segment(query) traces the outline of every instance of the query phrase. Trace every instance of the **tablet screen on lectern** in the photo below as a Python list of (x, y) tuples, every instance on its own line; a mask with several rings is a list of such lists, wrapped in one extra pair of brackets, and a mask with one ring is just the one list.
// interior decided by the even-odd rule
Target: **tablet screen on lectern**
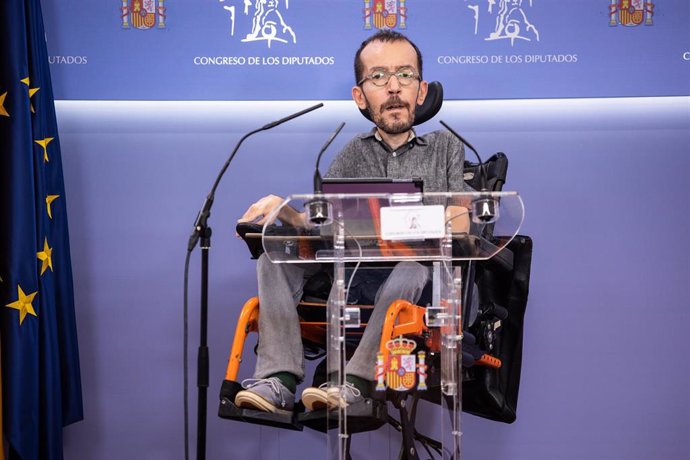
[(322, 192), (326, 194), (377, 193), (423, 193), (423, 182), (420, 178), (404, 179), (378, 178), (327, 178), (322, 180)]

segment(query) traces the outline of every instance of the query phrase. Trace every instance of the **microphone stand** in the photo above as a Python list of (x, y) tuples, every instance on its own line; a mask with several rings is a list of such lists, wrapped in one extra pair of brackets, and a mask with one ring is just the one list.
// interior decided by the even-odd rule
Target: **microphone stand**
[(197, 365), (198, 404), (197, 411), (197, 460), (206, 460), (207, 402), (207, 392), (209, 385), (209, 361), (208, 334), (208, 274), (209, 252), (211, 245), (212, 230), (208, 223), (216, 191), (221, 179), (244, 140), (255, 133), (269, 129), (319, 108), (323, 106), (322, 102), (301, 111), (252, 131), (244, 135), (240, 140), (221, 170), (204, 202), (195, 222), (193, 231), (188, 241), (188, 252), (192, 252), (198, 241), (199, 242), (201, 253), (200, 341), (198, 350)]
[(228, 160), (223, 167), (214, 184), (211, 191), (204, 202), (198, 216), (188, 243), (188, 251), (191, 252), (198, 241), (201, 253), (200, 300), (200, 333), (197, 360), (197, 386), (198, 390), (197, 403), (197, 443), (196, 460), (204, 460), (206, 456), (207, 410), (207, 398), (209, 383), (209, 372), (208, 323), (208, 278), (209, 252), (211, 245), (212, 230), (208, 223), (217, 187), (229, 164), (243, 142), (249, 136), (265, 129), (270, 128), (263, 127), (247, 134), (241, 138)]
[(207, 405), (207, 392), (209, 384), (209, 350), (207, 345), (208, 317), (208, 273), (209, 251), (211, 244), (211, 235), (212, 231), (210, 227), (205, 223), (199, 227), (199, 232), (201, 256), (201, 281), (200, 318), (200, 342), (198, 350), (197, 363), (198, 408), (197, 413), (197, 459), (206, 459)]

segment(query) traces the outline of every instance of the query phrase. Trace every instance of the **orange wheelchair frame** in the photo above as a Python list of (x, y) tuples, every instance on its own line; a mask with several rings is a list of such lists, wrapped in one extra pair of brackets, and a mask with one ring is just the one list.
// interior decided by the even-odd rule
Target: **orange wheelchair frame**
[[(440, 347), (438, 343), (439, 338), (436, 330), (430, 330), (424, 322), (426, 309), (403, 300), (396, 300), (389, 306), (383, 327), (379, 350), (386, 362), (389, 351), (385, 344), (393, 338), (405, 335), (426, 336), (425, 343), (430, 351), (438, 351)], [(226, 370), (225, 381), (236, 381), (242, 359), (245, 341), (251, 332), (258, 332), (259, 302), (258, 297), (253, 297), (246, 301), (240, 313)], [(326, 322), (301, 321), (300, 324), (302, 337), (325, 348)], [(500, 360), (488, 354), (483, 354), (474, 364), (497, 368), (501, 366)], [(301, 301), (301, 305), (326, 307), (327, 305)], [(360, 306), (360, 308), (373, 308), (370, 306)]]

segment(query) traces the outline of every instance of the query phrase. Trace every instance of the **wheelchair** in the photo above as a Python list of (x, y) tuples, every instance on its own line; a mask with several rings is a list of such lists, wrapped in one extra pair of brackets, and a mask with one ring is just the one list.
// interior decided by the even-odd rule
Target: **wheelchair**
[[(523, 322), (528, 294), (532, 247), (532, 241), (528, 236), (517, 235), (498, 255), (489, 260), (464, 262), (465, 283), (462, 295), (463, 340), (462, 367), (463, 411), (492, 420), (511, 423), (516, 419), (521, 363)], [(439, 346), (438, 330), (427, 327), (425, 320), (425, 307), (398, 299), (389, 306), (384, 324), (378, 355), (385, 361), (390, 351), (388, 344), (397, 339), (412, 341), (427, 354), (425, 378), (426, 391), (396, 391), (389, 389), (374, 392), (363, 402), (348, 407), (347, 422), (351, 434), (375, 430), (387, 424), (403, 434), (400, 458), (418, 459), (416, 444), (420, 444), (428, 451), (440, 452), (441, 443), (422, 434), (416, 429), (418, 401), (424, 400), (441, 405), (443, 396), (440, 390), (440, 367), (434, 358)], [(255, 297), (246, 301), (240, 313), (220, 395), (219, 416), (227, 419), (299, 431), (307, 428), (325, 432), (333, 426), (335, 414), (326, 410), (306, 411), (300, 401), (291, 415), (275, 414), (234, 406), (235, 395), (243, 389), (237, 379), (247, 337), (252, 333), (258, 333), (259, 300)], [(304, 289), (305, 295), (297, 307), (306, 360), (321, 360), (313, 379), (313, 387), (326, 381), (326, 299), (330, 289), (328, 277), (318, 275), (308, 281)], [(489, 190), (500, 191), (506, 181), (508, 158), (499, 152), (485, 162), (487, 176), (486, 185)], [(432, 81), (424, 106), (417, 107), (416, 126), (433, 117), (440, 109), (443, 98), (442, 85)], [(260, 227), (252, 224), (239, 224), (237, 230), (247, 243), (254, 259), (261, 253)], [(475, 191), (481, 188), (480, 165), (465, 161), (465, 180)], [(363, 313), (363, 324), (349, 335), (356, 338), (346, 344), (346, 355), (355, 348), (373, 306), (369, 304), (357, 305)], [(484, 229), (484, 238), (496, 240), (503, 237), (493, 235), (491, 225)], [(398, 411), (397, 418), (388, 412), (391, 405)]]

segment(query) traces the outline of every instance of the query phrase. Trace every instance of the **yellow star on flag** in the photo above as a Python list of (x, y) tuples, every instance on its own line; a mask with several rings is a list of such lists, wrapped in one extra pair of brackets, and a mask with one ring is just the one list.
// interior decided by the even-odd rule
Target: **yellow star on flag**
[(53, 248), (50, 248), (47, 241), (47, 238), (45, 238), (43, 251), (37, 253), (37, 258), (42, 261), (41, 272), (40, 274), (43, 275), (45, 271), (49, 268), (53, 271), (52, 260), (52, 254)]
[[(25, 84), (29, 89), (29, 98), (33, 97), (34, 94), (40, 90), (40, 88), (31, 88), (30, 83), (30, 79), (31, 78), (27, 77), (21, 80), (21, 82)], [(31, 112), (35, 114), (35, 111), (33, 106), (31, 103)]]
[(3, 116), (10, 117), (9, 113), (8, 113), (4, 107), (4, 102), (8, 92), (4, 92), (6, 93), (0, 94), (0, 116)]
[(41, 146), (43, 148), (44, 152), (44, 161), (48, 163), (49, 160), (47, 152), (47, 145), (55, 138), (49, 137), (47, 137), (41, 140), (35, 140), (34, 142)]
[(54, 200), (60, 197), (60, 195), (47, 195), (46, 198), (47, 213), (50, 219), (52, 219), (51, 204)]
[(6, 307), (15, 309), (19, 311), (19, 321), (20, 327), (23, 322), (28, 313), (29, 314), (38, 317), (32, 305), (32, 301), (33, 301), (38, 292), (37, 291), (28, 295), (25, 294), (19, 284), (18, 287), (18, 298), (16, 301), (6, 305)]

